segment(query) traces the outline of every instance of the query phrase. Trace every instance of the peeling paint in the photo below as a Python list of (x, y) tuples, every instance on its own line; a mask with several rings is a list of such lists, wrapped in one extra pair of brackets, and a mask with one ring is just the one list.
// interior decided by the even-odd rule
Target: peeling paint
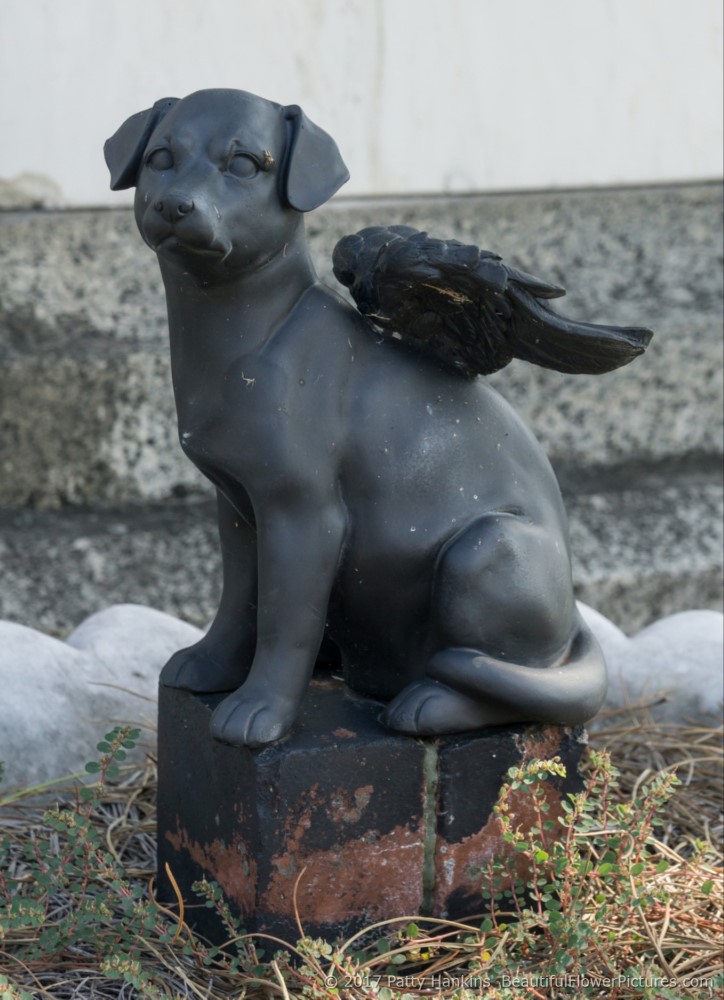
[(185, 852), (203, 871), (207, 878), (217, 882), (224, 892), (228, 900), (235, 904), (242, 916), (251, 915), (255, 909), (257, 890), (257, 863), (249, 854), (241, 837), (235, 837), (230, 845), (218, 838), (205, 845), (193, 840), (177, 818), (177, 832), (167, 831), (164, 836), (176, 852)]
[(263, 894), (263, 910), (278, 917), (292, 917), (294, 913), (294, 896), (296, 888), (296, 904), (303, 923), (325, 924), (331, 927), (362, 915), (368, 920), (384, 919), (394, 913), (405, 914), (418, 912), (421, 902), (421, 871), (424, 853), (421, 831), (412, 827), (398, 826), (388, 834), (377, 837), (373, 843), (365, 836), (341, 842), (328, 850), (306, 853), (301, 843), (292, 841), (287, 852), (272, 859), (274, 872)]
[(347, 789), (338, 789), (331, 797), (328, 813), (333, 822), (337, 823), (341, 822), (350, 824), (359, 822), (365, 809), (371, 800), (374, 789), (374, 785), (367, 785), (356, 790), (351, 797)]
[[(441, 836), (436, 846), (433, 912), (440, 916), (450, 913), (451, 903), (455, 910), (463, 910), (469, 913), (477, 912), (482, 904), (481, 894), (486, 866), (491, 859), (507, 862), (510, 873), (509, 885), (517, 878), (526, 876), (526, 861), (503, 840), (502, 826), (497, 816), (491, 815), (480, 830), (455, 842), (450, 842)], [(538, 726), (513, 734), (513, 742), (520, 755), (520, 764), (535, 759), (547, 759), (564, 754), (571, 729), (555, 726)], [(536, 824), (537, 818), (529, 792), (521, 788), (510, 793), (510, 814), (514, 826), (525, 830)], [(552, 782), (544, 784), (545, 796), (550, 808), (547, 816), (554, 820), (562, 814), (561, 803), (562, 793)]]
[[(208, 718), (213, 706), (185, 692), (162, 689), (162, 706), (174, 704), (175, 728), (160, 726), (160, 747), (174, 747), (159, 754), (160, 801), (173, 799), (173, 806), (158, 810), (161, 826), (160, 868), (167, 859), (186, 899), (192, 898), (191, 885), (200, 870), (218, 883), (248, 929), (284, 936), (294, 932), (296, 913), (313, 936), (347, 935), (376, 920), (419, 913), (465, 919), (481, 911), (485, 864), (493, 857), (505, 862), (512, 877), (525, 874), (525, 861), (502, 840), (502, 827), (492, 810), (509, 767), (533, 759), (560, 755), (573, 774), (583, 745), (580, 731), (553, 726), (508, 727), (438, 740), (403, 740), (380, 729), (374, 704), (345, 699), (342, 685), (311, 685), (300, 730), (283, 745), (239, 754), (209, 744)], [(515, 824), (527, 828), (536, 820), (528, 793), (523, 789), (511, 793), (510, 804)], [(355, 742), (330, 743), (330, 718), (354, 735)], [(208, 801), (189, 803), (184, 791), (191, 783), (210, 788)], [(561, 791), (552, 781), (545, 785), (553, 817), (560, 808)], [(192, 914), (202, 933), (217, 933), (204, 919), (205, 911)], [(167, 788), (168, 771), (177, 776), (175, 788)], [(180, 763), (178, 737), (186, 741)]]
[(515, 743), (522, 755), (521, 763), (526, 763), (534, 759), (547, 760), (561, 753), (561, 746), (566, 736), (571, 736), (572, 728), (550, 725), (529, 728), (521, 733), (516, 733), (514, 737)]

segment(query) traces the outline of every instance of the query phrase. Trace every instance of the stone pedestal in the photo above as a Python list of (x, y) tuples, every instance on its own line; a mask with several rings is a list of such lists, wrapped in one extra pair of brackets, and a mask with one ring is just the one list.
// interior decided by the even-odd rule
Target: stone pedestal
[(190, 886), (202, 876), (217, 882), (244, 927), (294, 941), (299, 936), (294, 916), (294, 898), (306, 934), (334, 940), (377, 920), (419, 914), (465, 918), (481, 913), (481, 869), (491, 856), (505, 857), (509, 846), (503, 843), (492, 810), (508, 768), (526, 759), (561, 756), (569, 775), (561, 792), (578, 788), (577, 766), (585, 741), (584, 731), (552, 726), (508, 726), (440, 740), (421, 740), (390, 734), (378, 721), (381, 705), (351, 695), (338, 680), (314, 679), (293, 732), (278, 744), (257, 750), (233, 748), (214, 742), (209, 735), (209, 719), (220, 698), (161, 688), (159, 706), (159, 896), (171, 904), (176, 898), (164, 871), (167, 862), (187, 904), (186, 918), (197, 931), (219, 942), (227, 937), (210, 908), (192, 906), (198, 901)]

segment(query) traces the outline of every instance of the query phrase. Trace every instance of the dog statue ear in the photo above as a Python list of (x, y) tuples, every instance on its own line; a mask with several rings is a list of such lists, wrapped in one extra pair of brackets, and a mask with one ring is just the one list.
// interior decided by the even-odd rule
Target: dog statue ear
[(112, 137), (108, 139), (104, 145), (104, 156), (111, 174), (111, 189), (115, 191), (135, 187), (142, 156), (152, 132), (170, 109), (178, 102), (178, 98), (165, 98), (155, 102), (152, 108), (140, 112), (127, 119)]
[(284, 196), (290, 206), (300, 212), (311, 211), (327, 201), (349, 178), (349, 172), (333, 139), (324, 131), (309, 120), (299, 106), (291, 105), (282, 109), (288, 124), (289, 136), (282, 179)]

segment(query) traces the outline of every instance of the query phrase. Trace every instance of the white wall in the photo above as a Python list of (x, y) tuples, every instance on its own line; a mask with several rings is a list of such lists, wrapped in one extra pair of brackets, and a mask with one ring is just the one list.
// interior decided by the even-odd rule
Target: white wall
[(128, 195), (110, 195), (102, 154), (102, 143), (126, 117), (163, 96), (180, 96), (206, 86), (240, 87), (284, 103), (297, 103), (336, 138), (353, 175), (346, 194), (373, 194), (539, 188), (712, 178), (722, 173), (722, 13), (718, 0), (518, 0), (147, 0), (0, 0), (0, 180), (31, 171), (58, 188), (56, 201), (69, 205), (120, 204)]

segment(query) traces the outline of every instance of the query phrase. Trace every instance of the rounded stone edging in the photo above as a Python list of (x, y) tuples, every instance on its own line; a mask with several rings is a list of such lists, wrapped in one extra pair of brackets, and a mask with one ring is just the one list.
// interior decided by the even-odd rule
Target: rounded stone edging
[[(118, 723), (139, 723), (152, 731), (155, 725), (158, 673), (173, 651), (198, 641), (203, 631), (170, 615), (141, 605), (119, 604), (90, 615), (63, 642), (15, 622), (0, 621), (0, 688), (3, 694), (3, 723), (0, 732), (0, 759), (6, 768), (2, 787), (27, 786), (82, 771), (107, 729)], [(653, 701), (665, 692), (667, 700), (655, 709), (657, 717), (672, 722), (720, 717), (723, 697), (724, 617), (719, 612), (694, 610), (667, 616), (629, 638), (612, 622), (583, 603), (578, 606), (602, 646), (608, 664), (610, 684), (606, 707), (613, 708), (643, 699)]]

